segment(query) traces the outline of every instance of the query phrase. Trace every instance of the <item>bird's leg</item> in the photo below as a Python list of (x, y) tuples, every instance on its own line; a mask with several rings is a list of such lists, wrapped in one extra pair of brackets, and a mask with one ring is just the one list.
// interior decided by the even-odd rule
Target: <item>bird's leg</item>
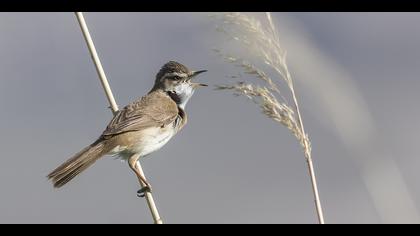
[(135, 155), (133, 155), (129, 160), (128, 162), (130, 167), (135, 173), (141, 185), (142, 185), (143, 182), (144, 187), (137, 191), (137, 195), (140, 197), (144, 197), (145, 196), (145, 192), (151, 192), (152, 190), (151, 185), (141, 173), (136, 164), (139, 158), (139, 156)]

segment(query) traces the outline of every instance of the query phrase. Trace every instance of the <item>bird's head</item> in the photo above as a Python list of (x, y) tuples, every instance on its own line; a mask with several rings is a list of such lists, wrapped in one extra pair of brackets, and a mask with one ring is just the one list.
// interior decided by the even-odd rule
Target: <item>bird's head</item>
[(196, 88), (204, 86), (208, 86), (205, 84), (194, 82), (193, 83), (193, 79), (199, 74), (207, 71), (205, 70), (193, 71), (189, 69), (185, 66), (179, 63), (174, 61), (170, 61), (162, 66), (162, 67), (156, 76), (155, 84), (152, 90), (160, 89), (168, 93), (175, 102), (182, 108), (184, 108), (186, 104), (193, 94)]

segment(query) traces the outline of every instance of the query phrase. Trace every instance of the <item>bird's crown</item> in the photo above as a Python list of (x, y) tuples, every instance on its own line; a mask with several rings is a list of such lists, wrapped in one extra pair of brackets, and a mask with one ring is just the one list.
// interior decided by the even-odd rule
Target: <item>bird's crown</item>
[(181, 78), (183, 78), (188, 77), (191, 73), (191, 71), (184, 65), (175, 61), (170, 61), (163, 65), (159, 71), (156, 76), (156, 80), (162, 81), (161, 80), (164, 78), (172, 77), (177, 76)]

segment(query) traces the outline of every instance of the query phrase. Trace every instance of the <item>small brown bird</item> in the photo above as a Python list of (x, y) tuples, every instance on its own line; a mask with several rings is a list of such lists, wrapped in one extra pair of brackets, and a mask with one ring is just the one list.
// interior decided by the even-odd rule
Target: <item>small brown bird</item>
[(147, 186), (138, 191), (139, 196), (144, 196), (144, 191), (151, 191), (151, 186), (140, 173), (136, 166), (136, 163), (140, 157), (144, 157), (159, 149), (167, 143), (177, 132), (183, 128), (187, 121), (187, 116), (184, 110), (186, 104), (193, 94), (196, 88), (208, 85), (192, 82), (192, 78), (207, 70), (193, 71), (189, 70), (186, 66), (174, 61), (170, 61), (164, 65), (157, 74), (154, 86), (147, 95), (127, 105), (115, 115), (99, 138), (94, 142), (80, 151), (49, 174), (48, 178), (52, 180), (54, 187), (58, 188), (61, 187), (90, 166), (96, 161), (105, 155), (117, 155), (124, 160), (127, 160), (130, 167), (136, 174), (139, 179)]

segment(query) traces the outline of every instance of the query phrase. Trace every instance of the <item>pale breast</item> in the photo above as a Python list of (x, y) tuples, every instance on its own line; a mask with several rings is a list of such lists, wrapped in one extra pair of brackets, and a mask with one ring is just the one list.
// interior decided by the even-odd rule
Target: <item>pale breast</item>
[(107, 139), (108, 145), (114, 147), (108, 153), (109, 155), (113, 155), (118, 157), (124, 160), (126, 160), (135, 154), (139, 154), (142, 157), (146, 156), (158, 150), (164, 146), (177, 132), (183, 128), (187, 121), (187, 117), (185, 113), (180, 107), (178, 115), (173, 121), (174, 122), (161, 126), (154, 126), (135, 131), (121, 133), (113, 136)]
[(160, 149), (175, 135), (176, 131), (171, 124), (164, 127), (152, 127), (144, 129), (140, 131), (129, 132), (119, 135), (111, 140), (115, 147), (107, 154), (116, 155), (125, 160), (129, 158), (134, 154), (138, 154), (142, 157), (146, 156)]
[(138, 153), (143, 157), (148, 155), (158, 150), (164, 146), (174, 135), (175, 134), (175, 130), (169, 126), (170, 127), (160, 128), (152, 128), (144, 130), (144, 138), (143, 138), (137, 143), (133, 146), (134, 149), (136, 153)]

